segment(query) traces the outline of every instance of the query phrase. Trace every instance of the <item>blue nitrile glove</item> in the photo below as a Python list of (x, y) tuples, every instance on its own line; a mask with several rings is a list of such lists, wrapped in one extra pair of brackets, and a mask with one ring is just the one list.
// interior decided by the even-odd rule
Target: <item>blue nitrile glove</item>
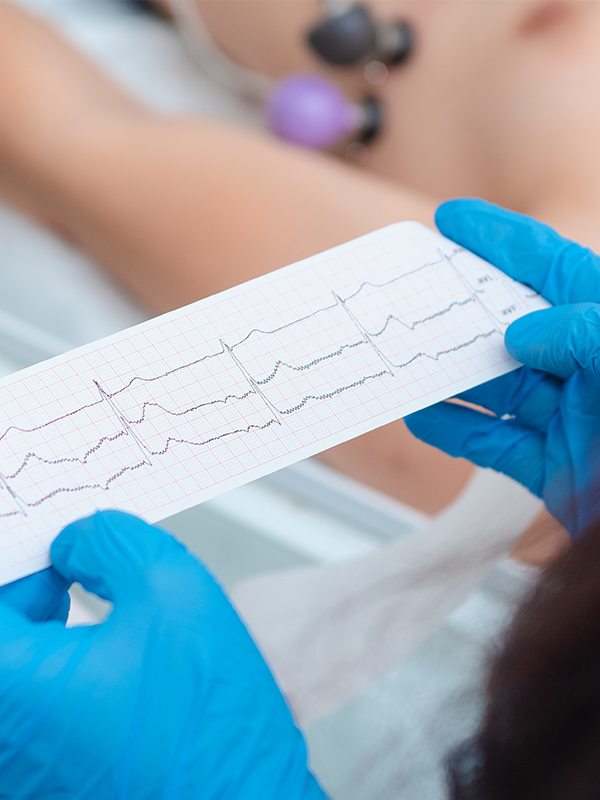
[(544, 501), (549, 511), (576, 537), (600, 514), (600, 258), (588, 249), (566, 239), (547, 226), (533, 219), (478, 200), (461, 199), (445, 203), (437, 210), (436, 223), (443, 234), (492, 263), (513, 278), (531, 286), (557, 307), (530, 313), (511, 324), (504, 337), (509, 353), (526, 367), (459, 395), (461, 399), (488, 409), (498, 416), (494, 417), (450, 403), (441, 403), (406, 418), (409, 429), (418, 437), (452, 455), (466, 457), (480, 466), (493, 468), (521, 482)]
[(305, 743), (260, 653), (227, 598), (205, 567), (171, 536), (128, 514), (109, 510), (69, 525), (55, 540), (50, 554), (57, 573), (68, 581), (75, 581), (115, 605), (108, 619), (100, 625), (67, 629), (60, 622), (35, 622), (0, 599), (0, 798), (14, 800), (282, 800), (323, 800), (324, 794), (308, 770)]
[(55, 620), (65, 623), (68, 617), (70, 605), (70, 598), (68, 592), (69, 582), (51, 567), (42, 571), (0, 587), (0, 602), (11, 607), (36, 622)]

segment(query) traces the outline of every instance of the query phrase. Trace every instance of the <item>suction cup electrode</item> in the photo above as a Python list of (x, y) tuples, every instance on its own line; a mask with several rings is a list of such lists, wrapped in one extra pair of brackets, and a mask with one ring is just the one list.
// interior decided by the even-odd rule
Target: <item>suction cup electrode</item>
[(413, 39), (411, 27), (404, 21), (376, 24), (367, 6), (358, 4), (331, 14), (307, 33), (307, 40), (310, 47), (321, 59), (334, 66), (348, 67), (372, 60), (381, 62), (387, 66), (399, 64), (407, 58), (412, 51)]
[(351, 133), (360, 141), (369, 142), (377, 135), (382, 123), (382, 112), (378, 102), (373, 98), (368, 98), (361, 104), (352, 103), (334, 83), (322, 77), (311, 74), (299, 74), (286, 77), (276, 85), (267, 100), (266, 109), (268, 126), (277, 136), (291, 143), (311, 149), (328, 149)]

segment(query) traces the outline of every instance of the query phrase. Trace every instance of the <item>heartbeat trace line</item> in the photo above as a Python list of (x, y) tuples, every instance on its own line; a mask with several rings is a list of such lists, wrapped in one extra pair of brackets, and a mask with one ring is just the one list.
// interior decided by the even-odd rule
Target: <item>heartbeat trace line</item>
[[(130, 388), (136, 382), (150, 383), (164, 378), (224, 354), (224, 344), (221, 339), (222, 348), (192, 361), (178, 366), (157, 375), (148, 377), (134, 376), (120, 388), (109, 393), (104, 393), (109, 397), (114, 397)], [(440, 253), (442, 257), (436, 261), (429, 262), (381, 284), (377, 284), (367, 281), (362, 282), (357, 290), (341, 301), (345, 303), (359, 295), (365, 287), (378, 288), (384, 288), (433, 266), (437, 266), (445, 260), (451, 260), (456, 254), (464, 252), (464, 248), (456, 247), (448, 257)], [(268, 335), (278, 333), (294, 325), (315, 317), (320, 314), (335, 309), (338, 301), (276, 328), (267, 331), (257, 328), (253, 328), (240, 340), (229, 347), (232, 351), (244, 344), (255, 334)], [(94, 407), (102, 403), (102, 398), (73, 410), (32, 428), (23, 428), (19, 426), (8, 426), (0, 436), (0, 443), (11, 432), (29, 433), (37, 431), (70, 417), (77, 413)], [(467, 302), (472, 302), (476, 300), (474, 292), (481, 291), (470, 287), (473, 297)], [(423, 322), (428, 322), (429, 318), (414, 322), (413, 327)], [(440, 316), (452, 309), (448, 307), (445, 311), (438, 312)], [(349, 347), (353, 345), (343, 345), (340, 347)]]
[[(484, 302), (485, 290), (474, 287), (452, 261), (463, 249), (458, 247), (448, 255), (439, 250), (440, 258), (426, 263), (380, 284), (364, 280), (356, 290), (344, 298), (334, 292), (334, 302), (271, 330), (252, 328), (242, 339), (231, 345), (219, 338), (220, 349), (154, 376), (146, 377), (136, 375), (118, 389), (108, 393), (97, 380), (93, 381), (101, 398), (31, 428), (10, 425), (0, 436), (0, 443), (12, 432), (25, 434), (34, 433), (104, 403), (108, 405), (122, 428), (115, 433), (101, 437), (80, 456), (45, 458), (32, 451), (26, 453), (17, 468), (8, 474), (0, 472), (0, 487), (5, 489), (16, 505), (16, 509), (0, 513), (0, 518), (27, 516), (27, 509), (34, 509), (59, 494), (101, 489), (105, 491), (123, 475), (154, 463), (152, 459), (165, 455), (173, 445), (185, 444), (191, 447), (204, 447), (229, 437), (265, 430), (273, 425), (282, 425), (282, 418), (298, 412), (312, 402), (327, 400), (387, 375), (394, 377), (394, 371), (406, 368), (420, 359), (439, 361), (442, 357), (469, 347), (479, 340), (488, 338), (495, 333), (501, 334), (507, 323), (499, 319)], [(236, 355), (235, 350), (257, 335), (270, 336), (340, 307), (344, 310), (361, 336), (358, 340), (342, 344), (334, 350), (299, 365), (277, 360), (271, 372), (261, 378), (254, 378)], [(380, 290), (446, 262), (469, 294), (464, 300), (454, 300), (444, 307), (408, 324), (394, 313), (388, 314), (382, 327), (370, 332), (347, 304), (358, 297), (366, 288)], [(198, 403), (183, 410), (172, 410), (154, 401), (144, 401), (139, 418), (130, 419), (117, 405), (115, 398), (138, 383), (150, 383), (227, 354), (250, 388), (241, 394), (230, 394)], [(148, 410), (154, 408), (171, 417), (182, 417), (202, 409), (244, 400), (254, 395), (260, 397), (272, 416), (261, 424), (253, 423), (201, 439), (188, 439), (167, 435), (163, 448), (152, 450), (136, 432), (135, 427), (146, 421)], [(493, 326), (490, 330), (478, 333), (466, 341), (438, 351), (434, 354), (423, 351), (413, 353), (408, 360), (396, 364), (384, 353), (375, 341), (386, 333), (392, 323), (407, 331), (413, 331), (421, 325), (440, 319), (454, 310), (473, 303), (479, 305)], [(282, 369), (303, 372), (361, 346), (366, 346), (372, 349), (385, 368), (325, 392), (304, 394), (296, 404), (281, 409), (267, 397), (263, 388), (275, 379)], [(141, 457), (137, 463), (126, 465), (109, 475), (105, 481), (98, 481), (72, 486), (59, 486), (34, 500), (26, 501), (10, 484), (33, 462), (51, 466), (69, 464), (85, 465), (106, 444), (112, 443), (123, 437), (130, 437)]]

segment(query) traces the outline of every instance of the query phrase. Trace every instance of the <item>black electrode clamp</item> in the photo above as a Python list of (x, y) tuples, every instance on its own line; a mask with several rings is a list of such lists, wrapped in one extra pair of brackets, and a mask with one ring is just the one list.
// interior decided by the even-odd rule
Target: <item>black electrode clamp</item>
[(376, 24), (369, 9), (365, 5), (357, 4), (333, 13), (329, 13), (324, 20), (312, 28), (307, 35), (307, 41), (314, 52), (322, 59), (328, 63), (336, 66), (347, 67), (371, 60), (379, 61), (388, 66), (400, 64), (409, 56), (413, 48), (413, 35), (411, 27), (404, 21)]

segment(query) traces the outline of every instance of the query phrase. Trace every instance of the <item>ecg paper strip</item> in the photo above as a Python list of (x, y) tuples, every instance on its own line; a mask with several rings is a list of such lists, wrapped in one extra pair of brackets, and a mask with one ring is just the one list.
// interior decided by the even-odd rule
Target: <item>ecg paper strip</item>
[(531, 310), (548, 306), (539, 296), (470, 253), (418, 223), (408, 222), (391, 226), (15, 374), (0, 382), (0, 585), (47, 566), (49, 544), (64, 524), (99, 508), (118, 507), (156, 521), (515, 368), (503, 345), (503, 332), (512, 320)]

